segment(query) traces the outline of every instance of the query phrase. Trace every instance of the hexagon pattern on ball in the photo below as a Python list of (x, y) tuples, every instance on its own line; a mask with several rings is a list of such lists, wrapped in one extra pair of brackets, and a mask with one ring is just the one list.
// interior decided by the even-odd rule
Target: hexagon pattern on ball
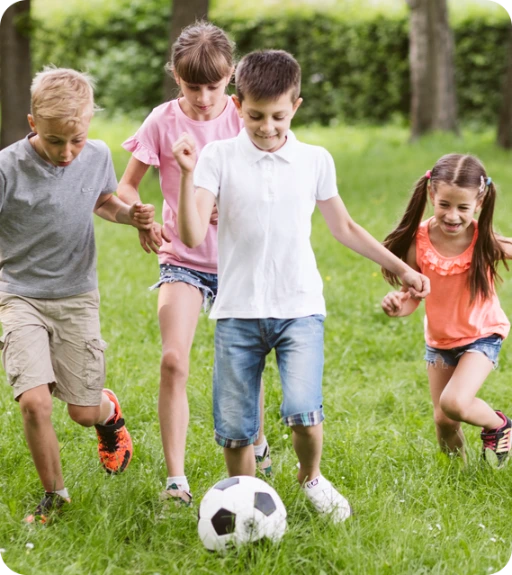
[(205, 495), (200, 505), (198, 515), (198, 532), (201, 540), (207, 549), (223, 552), (231, 545), (239, 545), (267, 538), (275, 542), (279, 541), (284, 535), (286, 528), (286, 510), (277, 492), (269, 485), (258, 478), (246, 476), (239, 476), (223, 480), (214, 485)]

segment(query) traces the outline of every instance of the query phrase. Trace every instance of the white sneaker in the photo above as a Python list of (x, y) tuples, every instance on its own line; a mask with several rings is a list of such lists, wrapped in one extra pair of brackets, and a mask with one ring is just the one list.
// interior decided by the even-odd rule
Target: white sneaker
[(344, 521), (352, 515), (352, 510), (350, 505), (346, 499), (339, 493), (325, 477), (319, 476), (303, 485), (302, 489), (317, 511), (321, 513), (330, 515), (334, 523), (340, 523)]

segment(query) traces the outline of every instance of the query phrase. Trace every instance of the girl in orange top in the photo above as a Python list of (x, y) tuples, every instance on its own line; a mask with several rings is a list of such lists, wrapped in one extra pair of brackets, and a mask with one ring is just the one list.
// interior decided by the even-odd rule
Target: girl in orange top
[[(492, 226), (496, 189), (479, 160), (469, 155), (450, 154), (443, 157), (417, 182), (405, 213), (397, 227), (384, 241), (384, 245), (412, 267), (430, 278), (431, 290), (425, 301), (425, 319), (426, 359), (438, 441), (444, 452), (464, 454), (463, 445), (464, 438), (460, 421), (482, 427), (483, 457), (502, 467), (511, 449), (512, 422), (500, 411), (495, 411), (476, 395), (495, 364), (503, 339), (508, 335), (510, 324), (500, 305), (495, 289), (498, 264), (512, 258), (512, 240), (496, 236)], [(393, 317), (410, 315), (420, 303), (403, 290), (387, 293), (382, 302), (384, 313)], [(433, 203), (435, 216), (421, 223), (428, 195)], [(397, 278), (385, 270), (384, 277), (393, 285), (398, 285)], [(473, 216), (481, 210), (478, 222)]]

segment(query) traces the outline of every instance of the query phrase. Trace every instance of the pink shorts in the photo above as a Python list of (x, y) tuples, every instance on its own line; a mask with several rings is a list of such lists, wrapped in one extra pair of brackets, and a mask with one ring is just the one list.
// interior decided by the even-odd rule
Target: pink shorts
[(107, 344), (101, 339), (99, 316), (99, 296), (98, 289), (84, 294), (60, 299), (36, 299), (0, 292), (0, 322), (4, 331), (0, 342), (3, 364), (9, 384), (13, 387), (14, 396), (17, 401), (24, 392), (42, 385), (49, 385), (52, 393), (66, 403), (79, 406), (95, 406), (100, 404), (105, 378), (105, 368), (104, 351)]

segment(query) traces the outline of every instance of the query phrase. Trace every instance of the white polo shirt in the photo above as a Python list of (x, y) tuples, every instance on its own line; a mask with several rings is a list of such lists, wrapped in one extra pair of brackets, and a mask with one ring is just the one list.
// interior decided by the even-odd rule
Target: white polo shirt
[(238, 318), (294, 318), (326, 313), (322, 282), (310, 241), (312, 215), (317, 200), (327, 200), (338, 195), (333, 158), (324, 148), (302, 143), (289, 130), (285, 146), (270, 154), (253, 145), (244, 128), (236, 138), (213, 142), (203, 147), (194, 174), (194, 184), (211, 192), (216, 198), (219, 213), (218, 236), (218, 263), (219, 285), (218, 294), (210, 315), (211, 319)]

